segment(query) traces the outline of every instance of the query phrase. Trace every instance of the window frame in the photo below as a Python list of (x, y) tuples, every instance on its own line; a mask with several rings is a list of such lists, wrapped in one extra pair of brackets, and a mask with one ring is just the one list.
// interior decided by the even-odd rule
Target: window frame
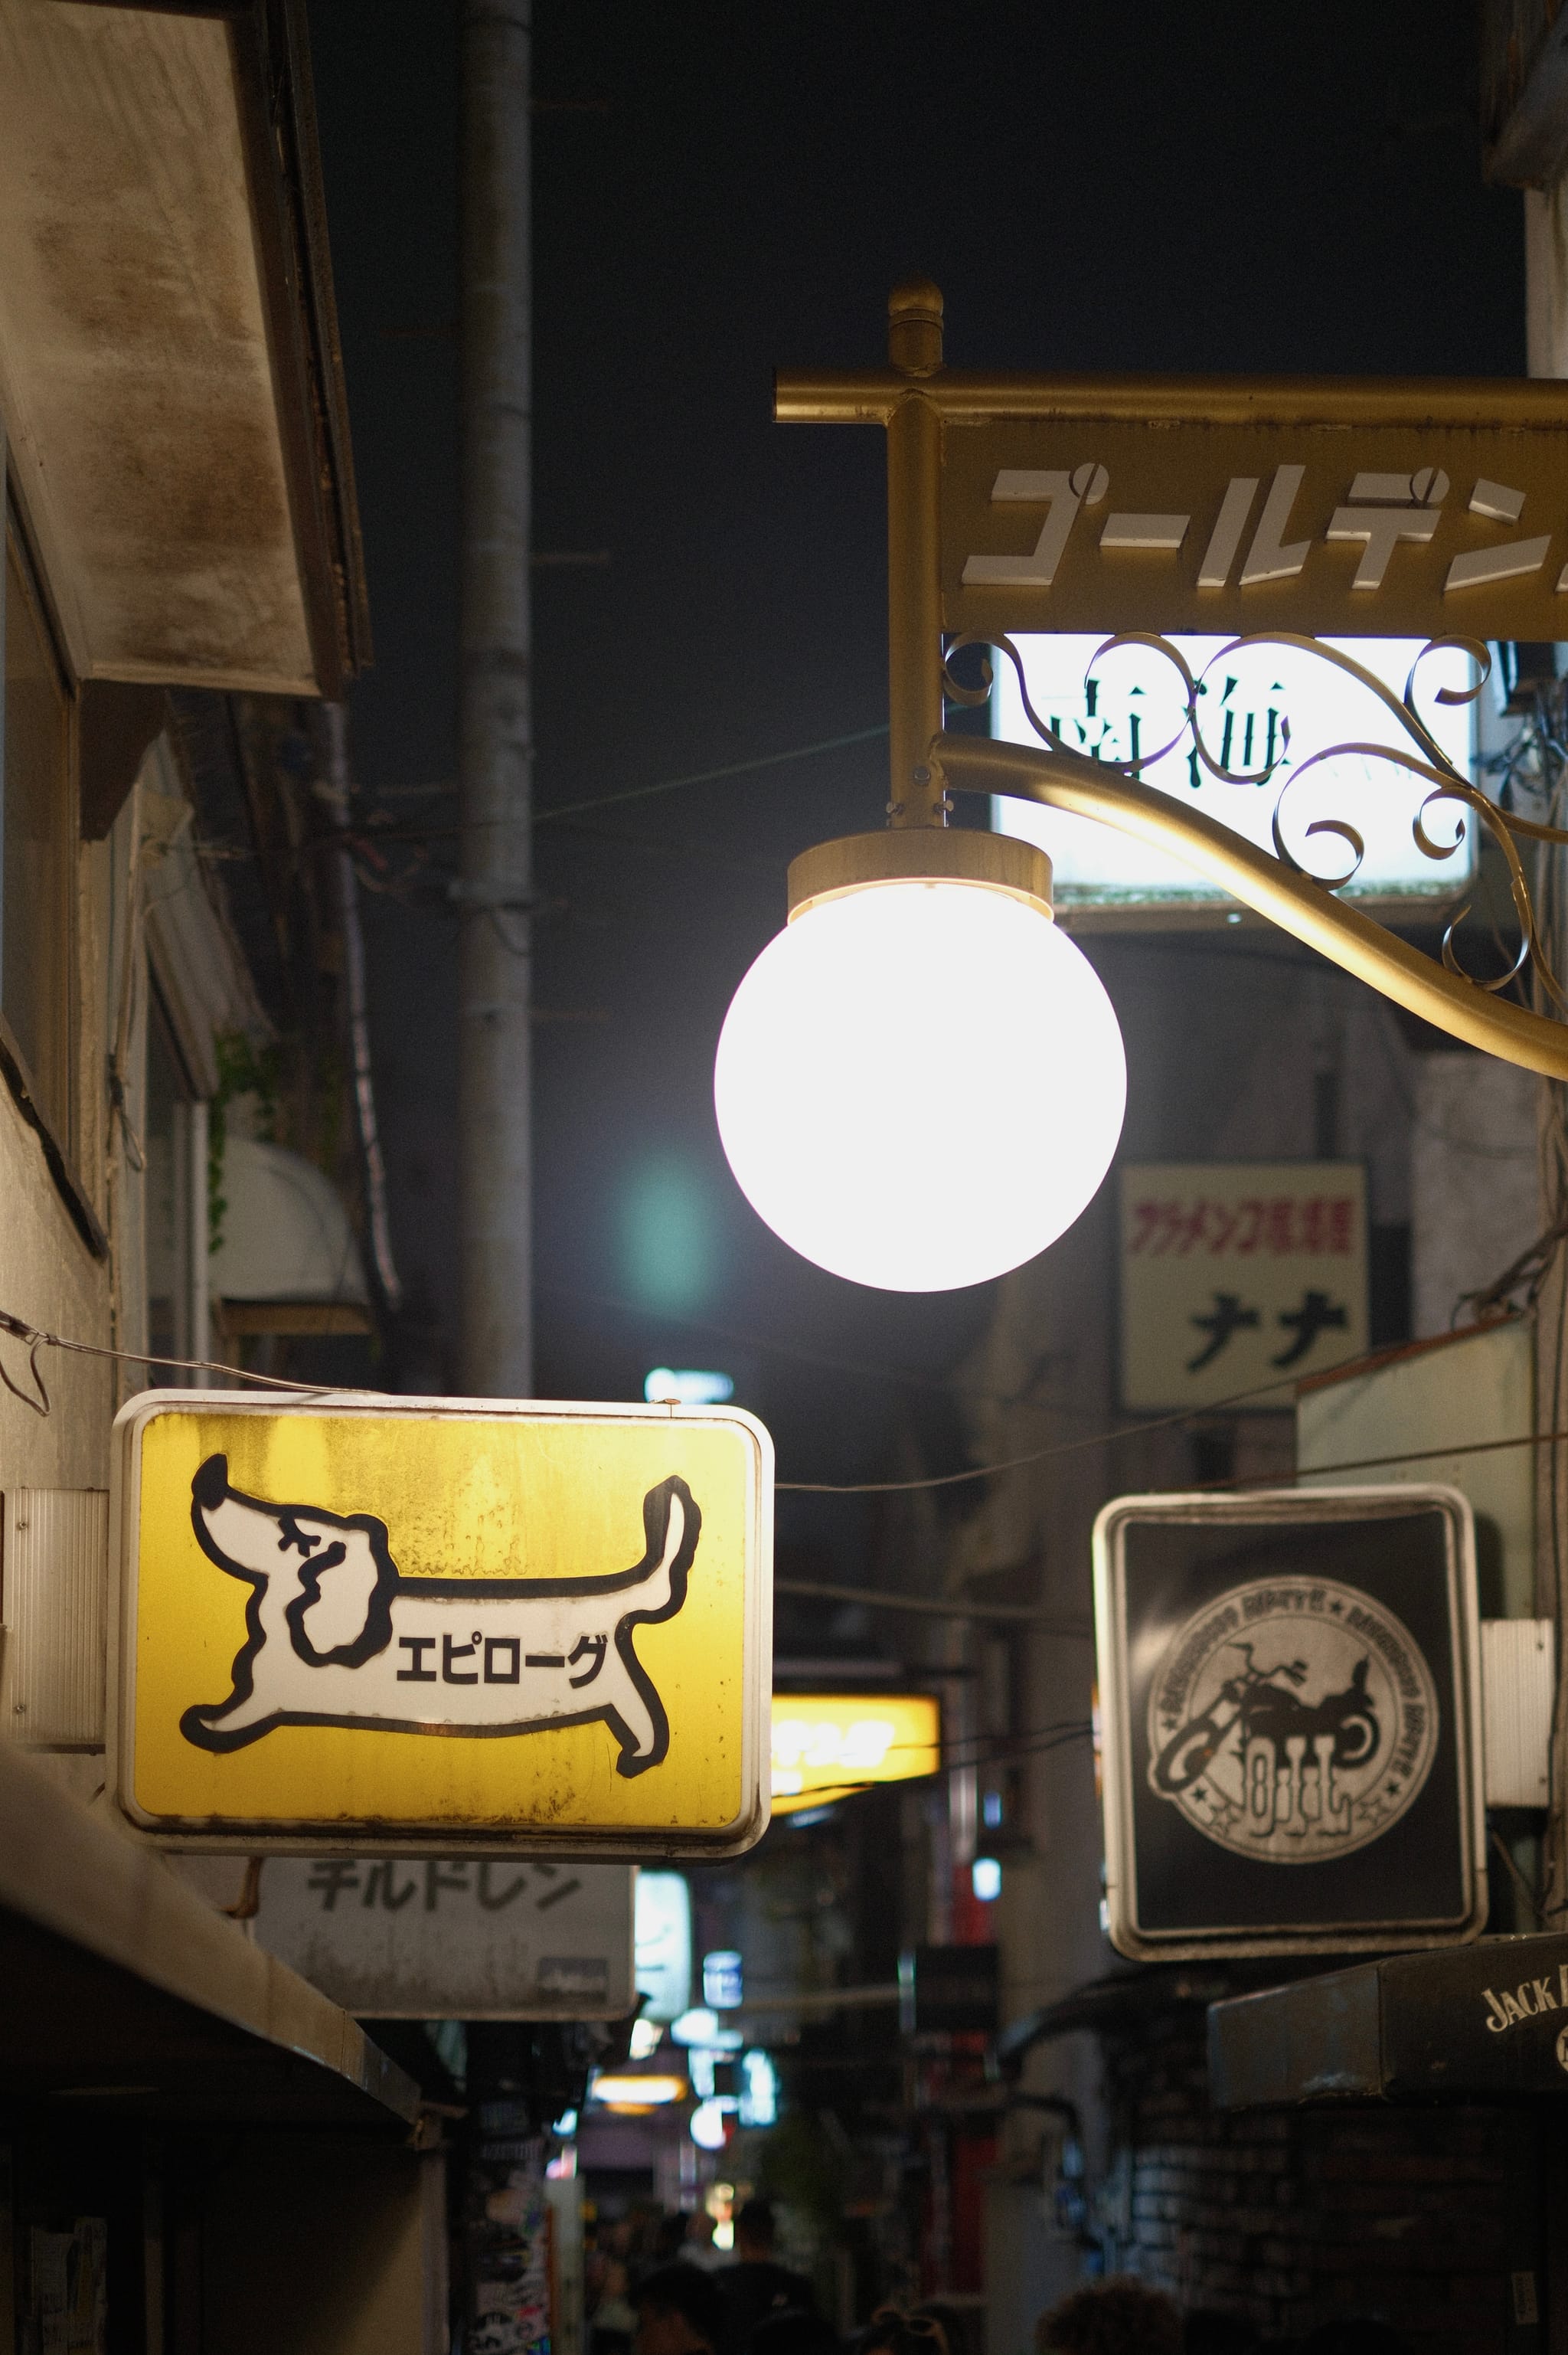
[(147, 1359), (148, 1387), (211, 1387), (210, 1370), (179, 1369), (178, 1361), (212, 1360), (215, 1349), (212, 1317), (208, 1178), (209, 1104), (191, 1073), (166, 999), (148, 960), (143, 967), (146, 998), (140, 1096), (143, 1161), (140, 1173), (143, 1311), (145, 1346), (153, 1347), (149, 1164), (152, 1137), (152, 1062), (155, 1041), (174, 1080), (169, 1135), (174, 1290), (170, 1295), (173, 1358)]
[[(108, 1240), (74, 1162), (81, 1065), (79, 810), (79, 685), (70, 666), (16, 485), (9, 469), (4, 434), (0, 430), (0, 473), (4, 477), (4, 559), (0, 564), (0, 634), (4, 630), (9, 560), (13, 554), (64, 693), (67, 716), (65, 847), (68, 868), (59, 979), (65, 996), (65, 1031), (61, 1095), (63, 1121), (46, 1106), (26, 1054), (0, 1005), (0, 1075), (18, 1111), (37, 1136), (49, 1174), (78, 1233), (93, 1258), (108, 1257)], [(0, 863), (3, 867), (5, 719), (4, 674), (0, 668)], [(3, 925), (4, 876), (0, 871), (0, 922)]]

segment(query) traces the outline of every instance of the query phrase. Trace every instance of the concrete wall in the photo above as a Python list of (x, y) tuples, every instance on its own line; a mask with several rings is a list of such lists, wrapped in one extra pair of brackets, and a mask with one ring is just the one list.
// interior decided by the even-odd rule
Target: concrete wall
[(228, 2355), (438, 2355), (445, 2336), (445, 2310), (429, 2296), (432, 2274), (439, 2287), (440, 2268), (427, 2264), (430, 2193), (440, 2200), (439, 2159), (395, 2144), (344, 2136), (252, 2133), (238, 2137), (212, 2166), (200, 2203), (202, 2349)]
[(1107, 2088), (1118, 2119), (1118, 2158), (1097, 2201), (1110, 2269), (1129, 2271), (1173, 2294), (1185, 2307), (1235, 2314), (1270, 2334), (1302, 2334), (1338, 2316), (1377, 2316), (1429, 2355), (1493, 2355), (1538, 2343), (1534, 2333), (1512, 2330), (1514, 2276), (1530, 2275), (1538, 2306), (1545, 2307), (1550, 2254), (1545, 2228), (1542, 2139), (1563, 2130), (1524, 2108), (1446, 2107), (1439, 2112), (1341, 2106), (1217, 2116), (1208, 2109), (1201, 2009), (1162, 2015), (1107, 2049)]
[[(49, 1169), (40, 1141), (6, 1086), (0, 1087), (0, 1308), (68, 1337), (103, 1345), (111, 1342), (111, 1268), (84, 1241)], [(105, 1073), (114, 999), (110, 936), (117, 876), (122, 892), (127, 860), (122, 834), (109, 843), (85, 846), (79, 854), (78, 918), (78, 1021), (73, 1052), (73, 1137), (66, 1141), (74, 1171), (101, 1225), (111, 1222)], [(116, 1400), (109, 1362), (46, 1348), (39, 1362), (51, 1403), (48, 1416), (36, 1414), (7, 1391), (0, 1390), (0, 1489), (19, 1486), (107, 1487), (109, 1431)], [(0, 1355), (12, 1380), (28, 1390), (24, 1347), (0, 1335)]]

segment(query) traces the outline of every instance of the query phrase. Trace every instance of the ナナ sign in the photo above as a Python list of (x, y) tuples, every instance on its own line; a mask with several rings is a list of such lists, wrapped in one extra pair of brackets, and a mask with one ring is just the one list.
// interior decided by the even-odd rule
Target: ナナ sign
[(447, 1847), (621, 1856), (738, 1853), (765, 1828), (770, 1635), (772, 1452), (766, 1432), (741, 1411), (341, 1397), (289, 1401), (186, 1391), (142, 1394), (118, 1418), (111, 1508), (121, 1578), (116, 1721), (111, 1732), (117, 1803), (130, 1824), (182, 1846), (354, 1852)]
[(1313, 1375), (1363, 1356), (1370, 1345), (1365, 1169), (1359, 1162), (1256, 1164), (1128, 1164), (1120, 1171), (1120, 1387), (1123, 1406), (1138, 1412), (1201, 1407), (1277, 1382), (1256, 1404), (1284, 1408), (1293, 1401), (1289, 1378)]
[(254, 1933), (258, 1944), (292, 1967), (356, 2018), (546, 2019), (621, 2019), (636, 2009), (632, 1960), (634, 1868), (529, 1859), (433, 1857), (270, 1858), (260, 1876)]
[(1478, 1935), (1486, 1913), (1473, 1529), (1469, 1505), (1451, 1487), (1409, 1485), (1378, 1488), (1122, 1498), (1101, 1512), (1095, 1532), (1097, 1644), (1104, 1731), (1103, 1781), (1110, 1936), (1130, 1956), (1332, 1951), (1462, 1943)]

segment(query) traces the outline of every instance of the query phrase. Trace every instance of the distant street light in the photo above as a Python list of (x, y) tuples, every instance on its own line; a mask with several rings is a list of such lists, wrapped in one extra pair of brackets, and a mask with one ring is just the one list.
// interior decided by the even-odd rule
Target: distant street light
[(687, 2079), (675, 2073), (638, 2073), (626, 2070), (594, 2073), (589, 2082), (588, 2100), (617, 2111), (637, 2113), (678, 2103), (687, 2098)]

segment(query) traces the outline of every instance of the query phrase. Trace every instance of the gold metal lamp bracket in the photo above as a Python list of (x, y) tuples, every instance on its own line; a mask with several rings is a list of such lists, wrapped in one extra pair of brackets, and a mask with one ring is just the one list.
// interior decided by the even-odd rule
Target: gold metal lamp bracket
[(932, 770), (957, 790), (1011, 795), (1106, 824), (1185, 862), (1249, 907), (1417, 1016), (1465, 1042), (1547, 1078), (1568, 1081), (1568, 1026), (1510, 1003), (1436, 962), (1363, 914), (1336, 900), (1329, 889), (1150, 785), (1077, 755), (946, 734), (931, 743)]
[[(1242, 630), (1215, 659), (1262, 643), (1296, 647), (1354, 677), (1383, 705), (1403, 741), (1336, 745), (1293, 768), (1275, 801), (1273, 856), (1143, 782), (1155, 753), (1119, 765), (1076, 755), (1030, 708), (1022, 659), (1001, 629), (962, 629), (943, 655), (942, 509), (945, 425), (969, 429), (1078, 417), (1147, 436), (1150, 419), (1244, 432), (1257, 424), (1387, 434), (1402, 465), (1436, 433), (1453, 435), (1474, 464), (1489, 452), (1548, 490), (1559, 481), (1568, 422), (1562, 385), (1149, 379), (1107, 383), (965, 375), (944, 368), (942, 295), (927, 280), (898, 286), (889, 299), (888, 366), (870, 371), (781, 373), (775, 390), (779, 421), (882, 424), (887, 431), (890, 716), (889, 832), (817, 847), (790, 868), (790, 912), (865, 882), (919, 877), (981, 881), (1047, 903), (1050, 875), (999, 849), (1005, 837), (947, 830), (950, 790), (1012, 795), (1107, 825), (1175, 858), (1406, 1009), (1465, 1042), (1552, 1080), (1568, 1080), (1568, 1026), (1499, 996), (1531, 964), (1539, 994), (1565, 1012), (1568, 1003), (1544, 954), (1518, 843), (1568, 846), (1568, 831), (1503, 811), (1455, 769), (1415, 707), (1416, 658), (1403, 699), (1351, 657), (1298, 629)], [(1521, 944), (1512, 968), (1489, 983), (1472, 980), (1458, 964), (1449, 923), (1439, 964), (1335, 896), (1360, 868), (1365, 845), (1347, 818), (1318, 818), (1305, 832), (1335, 837), (1351, 853), (1348, 870), (1328, 879), (1308, 874), (1287, 847), (1279, 822), (1285, 788), (1321, 763), (1347, 754), (1390, 765), (1428, 784), (1412, 831), (1423, 854), (1440, 862), (1460, 846), (1428, 831), (1428, 813), (1446, 803), (1489, 833), (1507, 864)], [(1449, 565), (1437, 599), (1499, 582), (1494, 626), (1473, 602), (1463, 606), (1472, 629), (1503, 636), (1550, 635), (1551, 535), (1448, 559), (1433, 535), (1450, 477), (1433, 465), (1409, 474), (1358, 473), (1351, 500), (1404, 496), (1378, 527)], [(1012, 661), (1040, 749), (944, 732), (946, 705), (984, 703), (992, 681), (971, 688), (953, 675), (951, 655), (980, 642)], [(1198, 708), (1203, 689), (1171, 641), (1148, 628), (1125, 628), (1098, 649), (1141, 643), (1175, 666), (1186, 687), (1185, 730), (1204, 770), (1226, 783), (1267, 785), (1273, 769), (1234, 774), (1204, 745)], [(1475, 482), (1465, 528), (1478, 534), (1512, 527), (1527, 495), (1487, 478)], [(1481, 690), (1490, 656), (1477, 636), (1444, 634), (1424, 648), (1459, 647), (1475, 662), (1477, 685), (1437, 691), (1440, 703), (1465, 702)], [(1189, 516), (1127, 515), (1110, 522), (1144, 530), (1125, 546), (1167, 546), (1150, 528), (1189, 525)], [(1326, 538), (1365, 538), (1372, 508), (1334, 516)], [(1507, 604), (1520, 570), (1540, 578), (1531, 604)], [(1305, 547), (1274, 548), (1275, 570), (1300, 571)], [(1005, 562), (1038, 590), (1039, 554)], [(1084, 467), (1086, 503), (1102, 496), (1104, 469)], [(1302, 466), (1281, 464), (1275, 478), (1300, 478)], [(953, 846), (998, 845), (993, 855)]]

